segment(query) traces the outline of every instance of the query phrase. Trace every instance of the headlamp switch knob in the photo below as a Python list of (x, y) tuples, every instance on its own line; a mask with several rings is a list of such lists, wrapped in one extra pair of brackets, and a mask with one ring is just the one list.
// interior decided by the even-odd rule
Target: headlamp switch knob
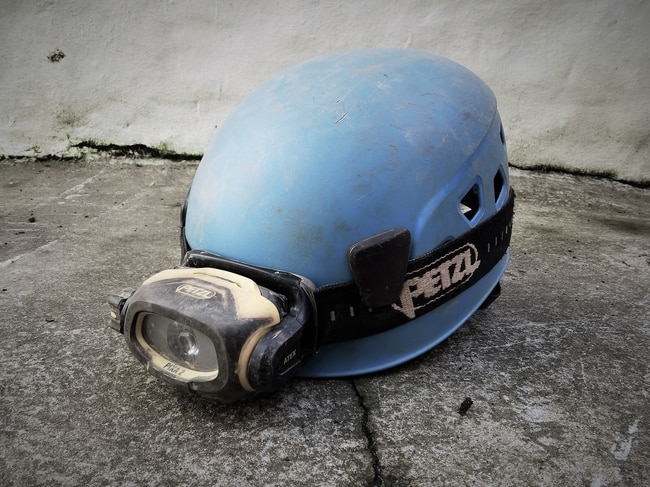
[(304, 325), (294, 319), (289, 319), (273, 329), (262, 338), (256, 346), (250, 358), (248, 366), (248, 379), (251, 386), (258, 392), (272, 391), (276, 389), (293, 375), (302, 361), (304, 353), (301, 346)]

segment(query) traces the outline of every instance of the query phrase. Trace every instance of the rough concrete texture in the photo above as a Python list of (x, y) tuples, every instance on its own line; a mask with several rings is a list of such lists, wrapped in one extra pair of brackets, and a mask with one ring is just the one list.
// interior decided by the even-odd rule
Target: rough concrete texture
[(0, 155), (74, 155), (94, 146), (143, 144), (160, 151), (201, 154), (215, 129), (245, 96), (279, 70), (323, 53), (361, 47), (395, 47), (421, 49), (454, 59), (479, 74), (496, 92), (509, 141), (511, 162), (522, 167), (549, 166), (609, 174), (618, 179), (649, 183), (650, 171), (650, 99), (647, 95), (650, 87), (650, 2), (637, 0), (513, 0), (435, 1), (307, 1), (299, 0), (228, 2), (220, 0), (193, 0), (190, 5), (172, 0), (110, 1), (93, 0), (39, 1), (3, 0), (0, 4), (0, 87)]
[[(487, 310), (477, 313), (460, 331), (426, 355), (394, 370), (352, 380), (294, 381), (273, 396), (226, 407), (181, 394), (150, 376), (127, 350), (123, 337), (108, 328), (107, 292), (138, 284), (152, 273), (178, 263), (178, 209), (191, 180), (196, 165), (150, 160), (107, 160), (96, 162), (0, 162), (0, 471), (1, 485), (397, 485), (414, 486), (437, 485), (646, 485), (650, 477), (649, 386), (650, 193), (646, 190), (592, 178), (513, 170), (511, 179), (518, 192), (511, 264), (503, 279), (503, 295)], [(457, 411), (467, 396), (474, 402), (463, 416)]]

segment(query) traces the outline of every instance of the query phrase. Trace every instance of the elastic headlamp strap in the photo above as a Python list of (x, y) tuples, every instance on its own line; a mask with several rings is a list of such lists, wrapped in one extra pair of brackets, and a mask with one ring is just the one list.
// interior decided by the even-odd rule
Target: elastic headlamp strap
[(455, 297), (484, 277), (503, 257), (509, 247), (514, 210), (514, 190), (511, 189), (508, 201), (495, 215), (476, 226), (457, 239), (450, 241), (418, 258), (408, 261), (405, 280), (398, 300), (387, 306), (370, 308), (363, 302), (356, 284), (352, 282), (322, 287), (315, 291), (320, 346), (364, 337), (394, 328), (423, 315)]
[[(370, 308), (360, 293), (358, 284), (353, 281), (321, 287), (312, 292), (300, 283), (303, 279), (288, 273), (249, 265), (223, 258), (209, 252), (189, 250), (180, 265), (192, 267), (208, 266), (243, 274), (262, 285), (286, 295), (295, 294), (289, 301), (294, 301), (303, 293), (316, 309), (316, 320), (317, 335), (306, 333), (315, 349), (327, 344), (361, 338), (394, 328), (421, 316), (455, 297), (480, 280), (503, 258), (509, 246), (513, 221), (515, 192), (511, 187), (507, 203), (494, 215), (459, 237), (417, 258), (407, 261), (405, 278), (398, 299), (389, 305)], [(294, 314), (299, 314), (301, 323), (309, 322), (309, 310), (294, 310)]]

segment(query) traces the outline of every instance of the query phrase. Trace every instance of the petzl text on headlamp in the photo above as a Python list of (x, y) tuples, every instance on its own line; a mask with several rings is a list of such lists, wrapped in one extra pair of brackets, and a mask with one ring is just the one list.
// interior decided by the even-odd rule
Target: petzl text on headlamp
[(295, 66), (272, 78), (244, 101), (218, 131), (199, 166), (181, 214), (182, 265), (154, 275), (135, 290), (130, 288), (109, 297), (113, 328), (123, 333), (130, 349), (151, 373), (180, 388), (227, 403), (258, 393), (272, 392), (296, 374), (308, 377), (342, 377), (372, 372), (400, 364), (430, 349), (451, 334), (477, 310), (499, 296), (499, 281), (507, 266), (515, 196), (509, 184), (505, 137), (492, 92), (476, 75), (449, 60), (418, 51), (394, 49), (365, 49), (332, 54)]

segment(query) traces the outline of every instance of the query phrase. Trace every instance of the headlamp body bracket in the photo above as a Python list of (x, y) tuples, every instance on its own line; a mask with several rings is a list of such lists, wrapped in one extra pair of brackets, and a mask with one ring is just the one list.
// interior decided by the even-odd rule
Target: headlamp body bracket
[[(222, 402), (233, 402), (253, 394), (275, 390), (290, 378), (304, 359), (315, 352), (316, 328), (314, 318), (313, 285), (307, 280), (293, 274), (259, 268), (227, 260), (213, 254), (193, 251), (187, 253), (180, 267), (159, 273), (146, 280), (137, 290), (127, 289), (108, 297), (111, 308), (111, 327), (124, 333), (129, 348), (150, 372), (176, 387)], [(215, 373), (211, 375), (191, 370), (191, 365), (183, 364), (149, 344), (143, 333), (143, 321), (146, 316), (175, 323), (208, 337), (216, 353)]]
[(291, 273), (254, 266), (223, 258), (211, 253), (200, 251), (188, 251), (180, 264), (185, 267), (210, 267), (245, 276), (258, 284), (263, 293), (271, 293), (270, 289), (274, 289), (274, 295), (284, 297), (283, 317), (280, 323), (262, 336), (250, 355), (247, 375), (248, 383), (246, 389), (252, 392), (265, 392), (275, 390), (292, 376), (300, 364), (317, 350), (318, 331), (316, 320), (314, 291), (316, 287), (308, 279)]

